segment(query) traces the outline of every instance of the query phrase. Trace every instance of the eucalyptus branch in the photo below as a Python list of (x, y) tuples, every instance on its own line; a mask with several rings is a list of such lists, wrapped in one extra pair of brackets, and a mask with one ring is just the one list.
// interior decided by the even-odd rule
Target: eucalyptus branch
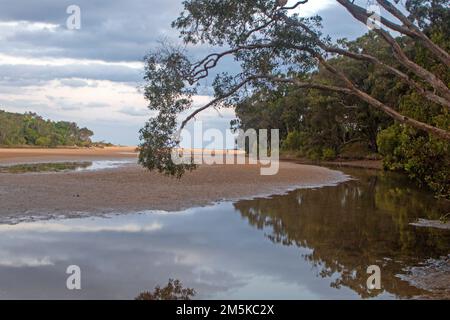
[(297, 79), (293, 78), (285, 78), (273, 75), (261, 74), (249, 76), (245, 78), (226, 93), (217, 97), (205, 105), (199, 108), (194, 111), (181, 122), (180, 130), (184, 128), (190, 120), (203, 111), (211, 107), (217, 106), (220, 102), (229, 97), (237, 92), (246, 85), (251, 83), (252, 81), (265, 79), (275, 83), (279, 83), (290, 84), (294, 85), (299, 88), (307, 88), (324, 90), (338, 92), (348, 94), (352, 94), (351, 90), (347, 88), (340, 87), (309, 82), (303, 82)]
[(340, 71), (335, 68), (328, 63), (324, 58), (317, 54), (316, 56), (319, 61), (326, 69), (340, 77), (351, 91), (355, 95), (364, 101), (376, 108), (382, 111), (401, 123), (407, 124), (415, 128), (429, 133), (439, 137), (448, 141), (450, 141), (450, 132), (446, 130), (435, 127), (430, 125), (405, 116), (399, 113), (390, 107), (361, 90), (345, 75)]
[(218, 97), (214, 99), (205, 105), (199, 108), (194, 111), (187, 117), (182, 121), (180, 128), (180, 130), (184, 128), (190, 120), (196, 116), (196, 115), (209, 108), (215, 106), (223, 100), (227, 98), (235, 93), (251, 81), (254, 80), (253, 77), (248, 77), (235, 86), (225, 94), (221, 95)]
[[(378, 34), (390, 45), (393, 50), (394, 56), (399, 63), (419, 77), (430, 84), (434, 89), (442, 95), (445, 99), (450, 100), (450, 91), (445, 83), (435, 75), (409, 59), (395, 39), (385, 30), (381, 28), (375, 28), (374, 31)], [(347, 0), (336, 0), (341, 4), (358, 20), (363, 23), (366, 24), (369, 17), (365, 10)], [(412, 35), (412, 32), (406, 28), (401, 27), (402, 31), (392, 28), (395, 30), (408, 35)], [(386, 22), (387, 20), (382, 17), (381, 21), (384, 25), (389, 26)], [(402, 30), (406, 29), (406, 32)]]
[(380, 5), (403, 23), (405, 27), (409, 29), (412, 33), (410, 36), (421, 41), (424, 46), (434, 53), (437, 58), (447, 66), (450, 67), (450, 55), (444, 50), (430, 40), (423, 32), (398, 9), (394, 5), (388, 1), (384, 0), (376, 0)]
[[(190, 80), (191, 84), (209, 76), (209, 70), (215, 68), (221, 59), (226, 56), (235, 54), (241, 51), (248, 50), (275, 48), (279, 47), (281, 45), (287, 46), (288, 45), (280, 42), (272, 42), (268, 43), (261, 43), (239, 46), (235, 48), (218, 53), (210, 54), (203, 59), (193, 65)], [(302, 49), (309, 50), (305, 45)]]
[(337, 47), (330, 46), (323, 42), (317, 34), (302, 22), (292, 19), (288, 16), (284, 16), (284, 20), (288, 23), (299, 27), (306, 31), (316, 42), (321, 49), (329, 53), (336, 53), (353, 59), (370, 62), (381, 67), (387, 71), (403, 80), (409, 85), (417, 90), (417, 92), (427, 99), (435, 103), (446, 107), (450, 109), (450, 100), (444, 98), (431, 91), (428, 90), (419, 83), (414, 80), (405, 73), (396, 68), (389, 65), (383, 62), (376, 57), (365, 53), (357, 53)]

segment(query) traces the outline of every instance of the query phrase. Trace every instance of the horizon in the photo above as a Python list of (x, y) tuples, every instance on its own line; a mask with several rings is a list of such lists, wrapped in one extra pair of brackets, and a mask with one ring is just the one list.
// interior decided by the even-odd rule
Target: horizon
[[(0, 36), (5, 44), (0, 50), (0, 106), (4, 111), (22, 113), (29, 111), (51, 120), (75, 122), (81, 127), (86, 127), (94, 131), (93, 140), (110, 142), (119, 145), (139, 145), (139, 131), (154, 113), (149, 110), (140, 88), (143, 84), (143, 57), (158, 45), (159, 39), (166, 38), (174, 42), (178, 40), (170, 24), (182, 9), (181, 1), (130, 1), (125, 9), (116, 1), (109, 1), (102, 10), (97, 9), (88, 1), (76, 1), (81, 10), (81, 29), (68, 31), (66, 25), (68, 1), (38, 3), (34, 1), (23, 1), (19, 4), (9, 4), (0, 11)], [(324, 32), (334, 38), (339, 37), (355, 38), (364, 34), (367, 28), (348, 19), (349, 14), (333, 1), (310, 2), (301, 8), (304, 16), (319, 14), (324, 17)], [(207, 110), (196, 119), (206, 121), (209, 127), (218, 129), (223, 132), (230, 127), (230, 121), (235, 119), (234, 110), (223, 108), (219, 110)], [(205, 80), (201, 95), (194, 97), (196, 107), (211, 100), (211, 77)], [(196, 48), (194, 54), (200, 57), (215, 50), (208, 48)], [(232, 61), (224, 61), (218, 71), (236, 68)], [(134, 33), (124, 32), (124, 26), (133, 26)], [(143, 17), (142, 12), (150, 13), (149, 17)], [(150, 36), (147, 30), (156, 30)], [(187, 128), (192, 131), (192, 123)]]

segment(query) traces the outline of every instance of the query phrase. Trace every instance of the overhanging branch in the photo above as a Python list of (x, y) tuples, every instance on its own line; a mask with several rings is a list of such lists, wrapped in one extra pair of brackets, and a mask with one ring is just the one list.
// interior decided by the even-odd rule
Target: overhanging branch
[[(394, 56), (399, 63), (419, 77), (428, 83), (447, 100), (450, 100), (450, 91), (445, 83), (435, 75), (409, 59), (395, 39), (385, 30), (381, 28), (375, 28), (374, 31), (378, 34), (390, 45), (393, 50)], [(365, 10), (347, 0), (336, 0), (341, 4), (358, 20), (366, 25), (369, 17)], [(386, 25), (386, 19), (381, 18), (381, 22)], [(411, 33), (407, 28), (407, 33)], [(408, 34), (403, 32), (401, 33)]]

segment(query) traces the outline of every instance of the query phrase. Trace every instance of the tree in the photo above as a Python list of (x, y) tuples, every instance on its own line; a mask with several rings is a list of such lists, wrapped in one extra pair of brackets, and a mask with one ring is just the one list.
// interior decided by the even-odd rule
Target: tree
[[(314, 159), (332, 158), (338, 155), (363, 157), (365, 155), (372, 155), (378, 151), (376, 139), (379, 132), (391, 124), (391, 118), (351, 95), (343, 95), (335, 93), (331, 93), (324, 95), (322, 91), (315, 89), (297, 89), (294, 85), (287, 88), (279, 88), (269, 93), (256, 91), (251, 97), (236, 105), (235, 111), (238, 119), (233, 125), (245, 130), (249, 128), (279, 128), (281, 142), (283, 149), (297, 155)], [(407, 87), (397, 83), (390, 75), (375, 68), (370, 63), (350, 59), (344, 56), (328, 60), (331, 65), (345, 70), (349, 78), (360, 87), (378, 99), (383, 99), (393, 105), (397, 105), (399, 98), (405, 94)], [(345, 43), (347, 46), (373, 52), (378, 56), (388, 56), (388, 50), (372, 32), (354, 41)], [(336, 85), (341, 80), (323, 67), (311, 75), (309, 80)]]
[(189, 288), (183, 288), (182, 283), (178, 280), (169, 279), (168, 283), (165, 287), (161, 288), (158, 284), (155, 288), (153, 292), (143, 292), (138, 295), (134, 300), (189, 300), (196, 295), (195, 289)]
[[(252, 90), (277, 87), (289, 84), (298, 88), (312, 88), (356, 97), (371, 107), (384, 113), (398, 122), (428, 133), (446, 141), (450, 141), (449, 126), (441, 127), (424, 122), (403, 114), (394, 106), (365, 91), (343, 70), (331, 63), (333, 58), (340, 56), (370, 64), (389, 73), (431, 103), (437, 105), (446, 113), (450, 108), (450, 90), (443, 80), (435, 73), (412, 60), (408, 55), (403, 45), (406, 40), (421, 46), (432, 55), (447, 69), (450, 65), (450, 57), (447, 51), (436, 44), (423, 31), (428, 23), (424, 12), (448, 12), (448, 7), (445, 0), (421, 1), (407, 1), (407, 6), (414, 15), (407, 17), (389, 1), (377, 0), (378, 4), (393, 15), (401, 24), (381, 16), (381, 26), (372, 32), (388, 46), (392, 57), (386, 61), (371, 53), (353, 49), (341, 41), (334, 42), (321, 34), (321, 17), (302, 18), (294, 12), (309, 0), (297, 1), (293, 6), (280, 6), (279, 1), (267, 0), (186, 0), (180, 17), (173, 22), (173, 27), (178, 29), (185, 45), (203, 44), (229, 48), (221, 52), (210, 54), (196, 62), (190, 62), (184, 49), (166, 45), (146, 56), (145, 96), (150, 102), (150, 109), (159, 111), (159, 119), (175, 119), (178, 114), (191, 108), (200, 80), (206, 78), (224, 57), (231, 56), (241, 65), (240, 73), (232, 75), (225, 73), (217, 75), (214, 84), (215, 98), (207, 104), (193, 111), (181, 124), (181, 128), (199, 113), (208, 108), (222, 106), (232, 106), (245, 99)], [(147, 168), (168, 172), (164, 169), (174, 167), (166, 153), (157, 150), (169, 150), (178, 144), (177, 136), (167, 132), (176, 133), (177, 121), (171, 121), (171, 127), (163, 133), (159, 130), (151, 131), (152, 126), (147, 125), (141, 132), (145, 142), (141, 145), (141, 161)], [(349, 0), (336, 0), (358, 20), (366, 25), (373, 17), (370, 12)], [(315, 81), (309, 76), (319, 68), (325, 69), (339, 80), (337, 84)], [(396, 40), (389, 31), (395, 31), (402, 35)], [(185, 165), (176, 165), (180, 174), (186, 169)], [(398, 66), (391, 63), (393, 57)], [(437, 9), (427, 10), (430, 6)]]
[(26, 114), (11, 113), (0, 110), (0, 145), (12, 146), (29, 145), (34, 145), (46, 147), (52, 147), (66, 145), (88, 146), (91, 145), (91, 137), (94, 133), (90, 130), (86, 128), (79, 128), (76, 123), (62, 121), (58, 122), (54, 122), (50, 120), (45, 120), (40, 116), (34, 113), (24, 113)]

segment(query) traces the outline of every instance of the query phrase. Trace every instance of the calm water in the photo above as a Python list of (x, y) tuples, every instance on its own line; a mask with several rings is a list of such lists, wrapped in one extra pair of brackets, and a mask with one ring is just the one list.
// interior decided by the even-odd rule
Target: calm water
[[(407, 268), (450, 253), (450, 231), (411, 227), (409, 223), (420, 217), (435, 219), (449, 210), (448, 203), (442, 203), (419, 191), (403, 179), (371, 171), (355, 170), (343, 170), (357, 179), (334, 187), (294, 191), (282, 196), (220, 204), (173, 213), (153, 212), (96, 218), (43, 221), (0, 226), (0, 298), (59, 298), (68, 299), (91, 298), (117, 298), (132, 299), (142, 291), (151, 289), (158, 284), (165, 285), (170, 277), (180, 279), (186, 287), (196, 288), (197, 298), (276, 299), (308, 299), (407, 298), (427, 293), (398, 278)], [(373, 264), (381, 266), (383, 290), (369, 292), (366, 288), (366, 267)], [(67, 291), (66, 286), (66, 267), (74, 264), (80, 266), (82, 274), (82, 291)]]
[(112, 169), (136, 163), (137, 160), (131, 159), (129, 160), (104, 160), (92, 161), (70, 162), (62, 162), (40, 163), (32, 163), (20, 164), (4, 166), (0, 166), (0, 173), (11, 173), (15, 174), (34, 173), (62, 172), (77, 171), (95, 171), (108, 169)]

